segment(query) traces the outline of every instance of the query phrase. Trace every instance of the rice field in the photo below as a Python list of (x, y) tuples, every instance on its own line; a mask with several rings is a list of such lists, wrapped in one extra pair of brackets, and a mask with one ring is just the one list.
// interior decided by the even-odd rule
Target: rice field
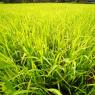
[(0, 4), (0, 95), (95, 95), (95, 4), (73, 4), (51, 3), (53, 4), (47, 3), (34, 3), (32, 4)]

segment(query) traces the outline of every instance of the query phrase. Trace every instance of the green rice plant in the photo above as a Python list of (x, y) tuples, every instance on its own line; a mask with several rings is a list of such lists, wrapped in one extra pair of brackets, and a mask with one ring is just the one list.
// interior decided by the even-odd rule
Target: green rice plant
[(51, 4), (47, 3), (47, 4), (42, 3), (38, 4), (34, 3), (32, 4), (0, 4), (0, 95), (94, 95), (95, 91), (95, 6), (93, 3), (92, 5), (88, 4), (63, 4), (59, 3), (55, 4)]

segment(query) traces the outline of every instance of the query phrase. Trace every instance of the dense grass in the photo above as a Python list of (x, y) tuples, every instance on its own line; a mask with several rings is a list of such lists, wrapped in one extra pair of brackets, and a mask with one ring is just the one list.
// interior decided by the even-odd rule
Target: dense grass
[(0, 7), (0, 95), (95, 95), (95, 5), (73, 4), (12, 4), (14, 5), (8, 4), (1, 4)]

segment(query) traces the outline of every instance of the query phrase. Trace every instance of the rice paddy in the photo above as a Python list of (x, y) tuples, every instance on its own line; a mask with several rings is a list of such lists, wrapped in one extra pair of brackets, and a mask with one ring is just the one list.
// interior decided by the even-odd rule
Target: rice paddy
[(0, 4), (0, 95), (95, 95), (95, 5), (93, 4), (68, 4), (56, 3), (52, 4), (48, 3), (35, 3), (31, 4)]

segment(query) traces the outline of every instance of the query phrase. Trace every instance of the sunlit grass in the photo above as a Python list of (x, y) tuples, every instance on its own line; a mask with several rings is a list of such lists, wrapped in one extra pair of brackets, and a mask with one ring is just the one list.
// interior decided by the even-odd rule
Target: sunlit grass
[(0, 95), (54, 95), (94, 95), (95, 93), (95, 5), (83, 4), (48, 4), (50, 3), (44, 4), (37, 4), (33, 3), (35, 4), (1, 4), (0, 7)]

